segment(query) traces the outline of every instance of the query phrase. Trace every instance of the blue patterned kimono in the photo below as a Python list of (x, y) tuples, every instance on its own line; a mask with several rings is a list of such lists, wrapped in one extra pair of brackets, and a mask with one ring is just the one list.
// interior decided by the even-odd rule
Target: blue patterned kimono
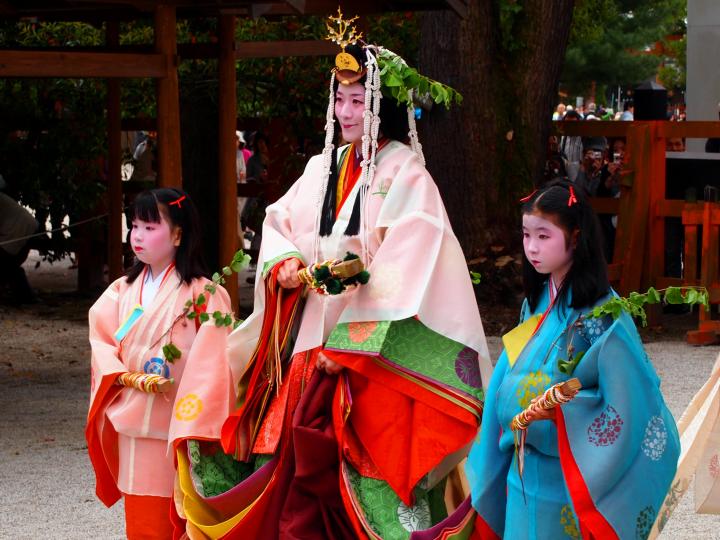
[[(501, 355), (487, 391), (481, 432), (470, 453), (466, 469), (472, 492), (472, 501), (484, 523), (479, 527), (482, 538), (530, 539), (595, 538), (645, 539), (650, 531), (659, 508), (675, 474), (680, 447), (676, 426), (659, 390), (659, 379), (643, 347), (632, 318), (624, 312), (616, 321), (611, 318), (578, 320), (579, 315), (589, 313), (594, 305), (577, 311), (566, 303), (552, 307), (541, 327), (527, 343), (511, 367), (506, 350)], [(571, 402), (556, 408), (556, 421), (535, 421), (527, 430), (523, 477), (519, 478), (515, 454), (514, 435), (509, 428), (512, 418), (530, 404), (531, 399), (552, 385), (573, 377), (580, 378), (582, 389)], [(533, 314), (524, 303), (521, 320), (544, 313), (550, 300), (547, 288)], [(570, 374), (560, 371), (571, 352), (573, 358), (583, 355)], [(609, 295), (597, 301), (600, 306), (609, 299)]]

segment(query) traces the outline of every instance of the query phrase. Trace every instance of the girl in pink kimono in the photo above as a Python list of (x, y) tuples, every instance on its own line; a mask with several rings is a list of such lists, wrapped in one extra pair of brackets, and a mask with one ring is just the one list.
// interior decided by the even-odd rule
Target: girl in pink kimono
[[(172, 538), (171, 503), (174, 480), (173, 452), (168, 449), (169, 432), (183, 433), (183, 424), (200, 419), (205, 415), (226, 414), (230, 406), (225, 396), (207, 397), (196, 379), (190, 392), (183, 385), (183, 371), (191, 365), (226, 366), (225, 351), (226, 327), (216, 327), (211, 321), (199, 325), (199, 317), (189, 321), (184, 315), (187, 300), (193, 300), (196, 312), (230, 311), (228, 294), (220, 286), (210, 295), (205, 287), (210, 284), (201, 253), (199, 218), (194, 205), (187, 194), (177, 189), (161, 188), (140, 193), (132, 209), (131, 246), (138, 259), (127, 275), (113, 282), (91, 308), (89, 314), (89, 332), (92, 352), (90, 409), (86, 429), (89, 454), (96, 474), (96, 494), (108, 507), (124, 496), (127, 538)], [(157, 375), (172, 380), (172, 384), (163, 390), (125, 386), (128, 373)], [(162, 348), (170, 342), (180, 351), (180, 357), (168, 362)], [(207, 300), (195, 306), (201, 295)]]

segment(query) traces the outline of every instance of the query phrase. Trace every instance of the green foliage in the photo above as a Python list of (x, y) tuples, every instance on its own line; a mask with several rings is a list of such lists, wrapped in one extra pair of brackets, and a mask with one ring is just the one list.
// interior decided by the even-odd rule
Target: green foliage
[(640, 318), (642, 326), (647, 326), (647, 316), (644, 308), (645, 304), (658, 304), (662, 302), (666, 304), (679, 304), (694, 305), (698, 304), (704, 306), (709, 311), (709, 295), (706, 287), (673, 287), (657, 290), (651, 286), (646, 293), (631, 292), (628, 297), (613, 297), (605, 303), (596, 307), (586, 316), (592, 318), (601, 318), (609, 314), (616, 320), (624, 310), (634, 318)]
[(482, 275), (478, 272), (470, 271), (471, 281), (473, 285), (477, 285), (481, 283)]
[(658, 76), (662, 84), (669, 89), (684, 89), (686, 86), (687, 64), (686, 54), (687, 44), (687, 36), (685, 35), (679, 39), (673, 40), (666, 40), (664, 43), (665, 50), (669, 51), (669, 57), (659, 69)]
[[(251, 260), (251, 255), (245, 254), (243, 250), (238, 250), (235, 254), (230, 264), (229, 270), (232, 272), (239, 273), (249, 267)], [(223, 272), (227, 275), (231, 275), (228, 272), (228, 267), (224, 267)]]
[(586, 351), (582, 351), (575, 356), (571, 355), (569, 356), (568, 360), (558, 359), (558, 367), (559, 371), (567, 375), (571, 375), (583, 357)]
[(523, 9), (521, 2), (518, 0), (499, 0), (499, 17), (501, 40), (502, 47), (505, 51), (510, 52), (520, 49), (523, 45), (521, 41), (516, 39), (517, 28), (516, 27)]
[(176, 360), (181, 358), (182, 354), (180, 350), (172, 343), (168, 343), (162, 347), (162, 351), (165, 359), (168, 363), (174, 363)]
[[(367, 284), (370, 278), (370, 273), (364, 269), (354, 276), (342, 279), (336, 276), (332, 273), (330, 263), (320, 265), (320, 264), (315, 265), (312, 272), (313, 282), (310, 287), (321, 291), (330, 295), (338, 295), (350, 287)], [(360, 259), (357, 255), (348, 251), (342, 261)]]
[(593, 81), (600, 87), (636, 84), (655, 75), (663, 58), (649, 53), (654, 44), (672, 34), (684, 33), (684, 20), (686, 16), (686, 0), (577, 0), (574, 10), (570, 41), (566, 54), (561, 83), (572, 92), (581, 93), (587, 90)]
[[(185, 302), (183, 312), (175, 319), (171, 325), (150, 348), (153, 348), (169, 334), (169, 341), (162, 348), (166, 360), (171, 363), (180, 358), (183, 353), (172, 343), (172, 331), (176, 323), (185, 318), (189, 320), (199, 320), (200, 324), (207, 322), (212, 317), (216, 327), (231, 327), (235, 329), (242, 321), (237, 321), (232, 313), (224, 313), (220, 311), (214, 311), (211, 315), (206, 312), (209, 297), (202, 293), (194, 300), (190, 299)], [(244, 269), (249, 257), (242, 250), (238, 250), (233, 257), (230, 267)], [(212, 295), (216, 294), (217, 287), (224, 279), (220, 273), (214, 272), (212, 279), (212, 285), (206, 285), (204, 289), (208, 294)]]
[(382, 49), (377, 60), (381, 69), (381, 77), (384, 94), (388, 94), (401, 104), (412, 105), (412, 101), (408, 95), (411, 90), (414, 96), (424, 99), (428, 98), (437, 104), (442, 104), (448, 109), (453, 102), (460, 104), (462, 100), (462, 96), (452, 88), (422, 75), (412, 68), (398, 55), (386, 49)]

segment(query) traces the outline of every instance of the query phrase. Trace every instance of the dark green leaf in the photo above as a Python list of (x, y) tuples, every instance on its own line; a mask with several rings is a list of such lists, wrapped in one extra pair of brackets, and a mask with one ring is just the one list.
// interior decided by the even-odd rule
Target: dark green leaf
[(656, 304), (661, 302), (661, 298), (660, 294), (655, 288), (651, 287), (650, 287), (647, 292), (645, 296), (647, 297), (647, 303), (652, 304)]
[(684, 304), (684, 298), (682, 294), (681, 289), (677, 287), (670, 287), (666, 290), (664, 299), (666, 303), (671, 304)]

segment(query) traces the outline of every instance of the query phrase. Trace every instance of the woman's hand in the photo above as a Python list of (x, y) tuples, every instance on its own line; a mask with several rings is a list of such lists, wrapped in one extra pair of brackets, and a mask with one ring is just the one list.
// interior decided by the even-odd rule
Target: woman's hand
[[(532, 422), (540, 420), (548, 420), (555, 421), (555, 412), (552, 408), (548, 410), (544, 409), (537, 408), (527, 412), (525, 417)], [(530, 404), (533, 405), (539, 400), (541, 396), (537, 396), (531, 400)]]
[(301, 264), (299, 260), (295, 258), (291, 258), (284, 261), (279, 268), (277, 275), (278, 283), (284, 288), (291, 289), (296, 288), (302, 284), (297, 274)]
[(316, 366), (317, 369), (324, 371), (328, 374), (333, 375), (339, 374), (342, 370), (343, 366), (334, 362), (328, 358), (321, 352), (319, 352), (317, 357)]

